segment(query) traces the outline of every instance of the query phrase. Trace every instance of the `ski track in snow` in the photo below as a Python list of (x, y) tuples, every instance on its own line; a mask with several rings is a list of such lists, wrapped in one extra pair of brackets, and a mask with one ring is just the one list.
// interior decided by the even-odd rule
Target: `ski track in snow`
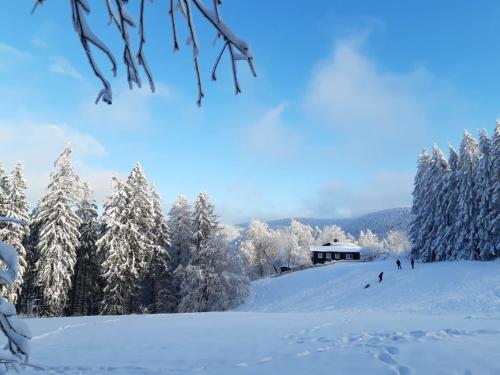
[(93, 322), (74, 324), (62, 326), (52, 331), (49, 331), (36, 336), (32, 337), (32, 341), (37, 341), (49, 337), (57, 335), (69, 329), (76, 328), (78, 328), (88, 326), (94, 326), (96, 325), (112, 323), (120, 321), (120, 319), (108, 319), (110, 320), (106, 320), (99, 322)]

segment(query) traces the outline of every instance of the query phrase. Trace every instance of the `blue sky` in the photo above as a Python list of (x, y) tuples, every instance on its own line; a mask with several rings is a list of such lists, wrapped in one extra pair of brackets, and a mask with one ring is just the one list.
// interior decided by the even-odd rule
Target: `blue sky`
[[(258, 76), (254, 80), (243, 63), (239, 68), (243, 94), (235, 97), (226, 58), (215, 84), (208, 79), (218, 49), (212, 47), (213, 31), (198, 18), (201, 45), (201, 57), (206, 96), (202, 108), (196, 107), (196, 88), (189, 46), (182, 45), (181, 52), (173, 55), (167, 1), (157, 0), (147, 8), (147, 55), (159, 90), (153, 95), (146, 89), (129, 91), (120, 65), (118, 77), (113, 79), (114, 105), (92, 104), (101, 86), (90, 70), (73, 29), (68, 2), (49, 0), (31, 16), (31, 0), (4, 2), (0, 18), (0, 160), (10, 169), (18, 159), (25, 160), (31, 202), (35, 202), (44, 190), (53, 160), (69, 140), (73, 144), (75, 163), (80, 175), (91, 183), (100, 202), (110, 189), (110, 177), (114, 172), (125, 177), (137, 159), (141, 161), (149, 179), (157, 184), (167, 206), (179, 192), (193, 198), (201, 189), (210, 192), (223, 222), (237, 223), (254, 217), (268, 219), (289, 216), (337, 217), (354, 216), (374, 210), (410, 204), (416, 156), (422, 147), (458, 145), (463, 130), (492, 129), (499, 114), (500, 60), (499, 3), (495, 1), (342, 1), (326, 0), (302, 1), (226, 0), (222, 9), (224, 18), (253, 48)], [(109, 44), (119, 61), (121, 53), (116, 30), (108, 25), (101, 1), (88, 1), (94, 7), (89, 21), (97, 34)], [(108, 62), (99, 57), (101, 68), (111, 78)]]

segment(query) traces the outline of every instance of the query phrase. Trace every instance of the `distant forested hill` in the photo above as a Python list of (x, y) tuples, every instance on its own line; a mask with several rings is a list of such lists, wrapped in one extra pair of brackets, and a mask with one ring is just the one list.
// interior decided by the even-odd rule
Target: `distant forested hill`
[[(339, 226), (346, 232), (350, 233), (355, 236), (358, 236), (361, 230), (369, 229), (373, 232), (380, 236), (385, 236), (391, 230), (401, 230), (407, 232), (411, 219), (411, 209), (407, 207), (388, 209), (371, 213), (355, 218), (331, 219), (305, 218), (296, 218), (294, 219), (312, 227), (318, 226), (320, 228), (325, 226), (334, 224)], [(274, 229), (289, 226), (292, 218), (273, 220), (267, 222), (270, 227)], [(246, 227), (246, 224), (241, 225)]]

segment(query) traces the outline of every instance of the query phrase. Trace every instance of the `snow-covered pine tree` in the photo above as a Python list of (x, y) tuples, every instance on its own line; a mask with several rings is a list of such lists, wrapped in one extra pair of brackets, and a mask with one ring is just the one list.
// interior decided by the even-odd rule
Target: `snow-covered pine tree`
[[(170, 232), (163, 211), (163, 205), (158, 191), (154, 185), (151, 189), (151, 196), (153, 208), (153, 224), (152, 228), (153, 242), (153, 246), (151, 260), (149, 266), (148, 278), (151, 282), (151, 303), (149, 309), (152, 313), (163, 311), (168, 308), (169, 301), (175, 300), (175, 294), (168, 285), (173, 283), (173, 275), (168, 269), (168, 263), (169, 259), (168, 248), (170, 245)], [(171, 296), (166, 292), (170, 290)], [(160, 301), (161, 297), (165, 301)], [(163, 294), (159, 293), (163, 290)]]
[[(0, 165), (0, 216), (5, 217), (9, 214), (9, 210), (10, 182), (1, 164)], [(5, 221), (0, 221), (0, 240), (6, 240), (9, 234), (9, 222)]]
[(139, 162), (137, 162), (131, 171), (124, 186), (127, 198), (126, 207), (128, 214), (126, 225), (129, 229), (127, 238), (134, 257), (136, 266), (139, 273), (139, 278), (136, 288), (138, 290), (131, 295), (131, 303), (130, 307), (133, 311), (137, 311), (141, 308), (149, 304), (150, 291), (148, 289), (150, 285), (147, 281), (147, 278), (154, 251), (155, 253), (153, 228), (154, 224), (153, 204), (149, 185), (143, 170)]
[(223, 311), (234, 307), (242, 303), (248, 294), (249, 286), (248, 278), (244, 275), (242, 264), (239, 257), (227, 251), (227, 241), (219, 230), (202, 241), (199, 250), (195, 252), (189, 265), (185, 268), (181, 286), (182, 299), (179, 305), (179, 312), (192, 312)]
[(415, 177), (413, 195), (413, 200), (412, 211), (413, 219), (410, 225), (410, 236), (412, 240), (412, 254), (416, 257), (421, 257), (421, 252), (425, 244), (429, 230), (427, 223), (429, 215), (429, 208), (428, 201), (430, 189), (430, 185), (428, 177), (431, 161), (431, 157), (425, 149), (419, 154), (418, 160), (417, 173)]
[(12, 246), (17, 250), (18, 268), (17, 277), (14, 283), (6, 290), (2, 294), (13, 304), (17, 303), (24, 281), (24, 277), (27, 267), (27, 256), (24, 244), (26, 239), (29, 234), (29, 227), (30, 219), (28, 211), (28, 205), (26, 195), (27, 184), (24, 178), (23, 166), (23, 162), (18, 162), (15, 168), (12, 172), (9, 178), (9, 184), (10, 190), (7, 205), (7, 216), (21, 221), (24, 224), (7, 223), (6, 228), (7, 232), (3, 240)]
[(476, 217), (478, 216), (479, 202), (479, 196), (476, 181), (476, 172), (480, 156), (479, 144), (471, 135), (468, 131), (465, 131), (460, 150), (460, 170), (459, 193), (458, 211), (457, 220), (457, 230), (458, 236), (455, 243), (457, 251), (456, 256), (457, 259), (466, 259), (475, 260), (479, 259), (479, 254), (478, 233), (476, 225)]
[(218, 228), (218, 223), (217, 218), (214, 212), (214, 207), (210, 200), (207, 192), (202, 192), (197, 196), (193, 216), (193, 230), (194, 232), (193, 239), (196, 252), (202, 247), (204, 241), (208, 240)]
[(71, 299), (71, 307), (69, 312), (73, 315), (88, 315), (98, 313), (98, 281), (100, 269), (96, 251), (96, 243), (99, 237), (100, 231), (100, 225), (98, 221), (97, 205), (92, 195), (92, 190), (88, 184), (84, 183), (82, 187), (82, 196), (77, 208), (76, 212), (81, 221), (79, 229), (79, 245), (76, 251), (76, 262), (72, 286)]
[(478, 233), (478, 246), (480, 251), (479, 258), (482, 260), (490, 260), (496, 257), (496, 250), (491, 238), (492, 234), (492, 229), (490, 220), (493, 209), (493, 189), (494, 185), (491, 152), (491, 141), (485, 129), (480, 134), (480, 140), (479, 144), (480, 148), (481, 156), (476, 173), (476, 180), (477, 192), (479, 195), (478, 201), (479, 203), (478, 214), (476, 218), (476, 226)]
[(171, 237), (171, 245), (169, 249), (170, 259), (169, 269), (175, 271), (179, 265), (186, 267), (190, 261), (193, 245), (193, 239), (194, 235), (193, 226), (193, 210), (191, 205), (187, 199), (181, 195), (176, 197), (169, 212), (167, 224), (170, 229)]
[(445, 212), (445, 221), (446, 225), (441, 238), (441, 243), (445, 248), (444, 260), (455, 259), (457, 250), (456, 245), (456, 239), (458, 236), (458, 232), (460, 229), (457, 219), (458, 211), (460, 175), (461, 176), (459, 155), (452, 146), (449, 146), (449, 150), (448, 163), (450, 171), (447, 179), (447, 183), (445, 187), (445, 194), (443, 198), (443, 209)]
[(153, 204), (149, 189), (149, 185), (141, 165), (138, 161), (131, 171), (124, 186), (127, 198), (126, 207), (128, 212), (127, 225), (131, 228), (128, 239), (133, 250), (136, 263), (139, 268), (139, 271), (142, 277), (147, 273), (149, 264), (151, 260), (153, 248), (153, 237), (152, 230), (154, 223)]
[[(227, 251), (227, 243), (221, 244), (220, 241), (214, 241), (214, 237), (223, 238), (213, 206), (207, 193), (202, 191), (197, 197), (192, 218), (192, 225), (193, 235), (192, 239), (193, 245), (190, 261), (182, 274), (178, 273), (181, 279), (179, 311), (183, 312), (190, 311), (209, 311), (215, 309), (206, 306), (209, 302), (206, 293), (212, 293), (200, 291), (202, 297), (198, 296), (203, 301), (194, 302), (193, 297), (195, 292), (189, 290), (188, 284), (193, 286), (192, 282), (199, 283), (201, 288), (209, 288), (214, 281), (208, 280), (214, 275), (212, 274), (224, 271), (211, 269), (210, 262), (215, 264), (216, 260), (207, 258), (207, 264), (203, 264), (204, 257), (227, 256), (221, 253)], [(199, 279), (195, 280), (185, 280), (193, 277)], [(194, 307), (197, 303), (200, 307)]]
[(21, 293), (20, 300), (18, 304), (20, 311), (26, 314), (31, 314), (38, 311), (39, 300), (38, 295), (39, 289), (36, 285), (36, 265), (39, 255), (37, 251), (37, 246), (39, 238), (40, 226), (35, 220), (40, 203), (39, 201), (30, 214), (29, 234), (25, 242), (27, 267), (24, 277), (24, 282)]
[(430, 210), (430, 215), (428, 221), (429, 233), (421, 250), (421, 256), (428, 261), (442, 260), (446, 260), (446, 244), (444, 235), (446, 230), (446, 201), (447, 187), (450, 171), (448, 162), (440, 148), (434, 144), (431, 163), (429, 171), (429, 179), (431, 194), (428, 198), (428, 202)]
[(136, 263), (135, 252), (128, 239), (129, 235), (129, 228), (127, 224), (128, 219), (127, 200), (124, 183), (116, 177), (112, 177), (113, 191), (104, 204), (104, 212), (102, 218), (103, 230), (102, 235), (97, 242), (97, 253), (103, 259), (101, 267), (105, 286), (103, 292), (103, 299), (101, 305), (101, 314), (127, 314), (130, 310), (130, 301), (137, 291), (137, 286), (140, 275), (140, 265)]
[(492, 209), (488, 221), (490, 223), (491, 233), (490, 239), (496, 253), (496, 257), (500, 257), (500, 120), (497, 120), (496, 125), (492, 139), (491, 144), (490, 157), (491, 155), (492, 179), (492, 192), (491, 203)]
[(40, 288), (44, 307), (44, 313), (50, 315), (61, 315), (66, 304), (76, 261), (76, 249), (79, 244), (79, 234), (78, 229), (81, 223), (73, 208), (79, 199), (80, 187), (79, 181), (74, 171), (71, 161), (72, 146), (68, 145), (54, 163), (54, 169), (50, 176), (50, 180), (47, 192), (40, 202), (34, 221), (40, 225), (40, 230), (37, 250), (39, 257), (36, 266), (37, 271), (36, 282)]

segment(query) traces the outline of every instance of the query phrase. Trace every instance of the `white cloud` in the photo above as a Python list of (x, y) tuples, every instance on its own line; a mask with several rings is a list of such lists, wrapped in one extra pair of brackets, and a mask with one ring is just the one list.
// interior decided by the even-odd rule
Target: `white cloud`
[(14, 64), (25, 60), (30, 58), (30, 54), (15, 47), (4, 43), (0, 42), (0, 70), (6, 69)]
[(112, 105), (107, 105), (103, 103), (94, 104), (92, 99), (86, 100), (80, 110), (80, 118), (84, 118), (87, 123), (100, 127), (112, 127), (120, 129), (139, 129), (150, 124), (153, 118), (150, 107), (152, 100), (165, 100), (171, 98), (171, 90), (165, 85), (160, 82), (155, 82), (156, 89), (155, 93), (151, 93), (148, 85), (144, 85), (141, 89), (135, 87), (132, 91), (128, 87), (114, 88), (113, 92), (114, 96)]
[(287, 107), (287, 103), (281, 103), (268, 111), (255, 123), (246, 128), (242, 137), (245, 144), (248, 149), (260, 156), (267, 157), (281, 157), (288, 156), (296, 148), (299, 137), (296, 131), (286, 125), (283, 119), (283, 114)]
[(39, 36), (35, 36), (32, 41), (35, 46), (43, 49), (48, 47), (48, 42), (47, 44), (46, 40)]
[(73, 66), (68, 60), (62, 57), (54, 57), (51, 62), (49, 66), (49, 71), (54, 74), (57, 74), (74, 78), (78, 80), (83, 81), (83, 77)]
[(387, 146), (401, 153), (414, 153), (414, 148), (423, 143), (422, 139), (429, 125), (429, 114), (428, 105), (438, 89), (435, 80), (429, 72), (422, 68), (418, 68), (406, 73), (394, 72), (383, 70), (362, 51), (364, 38), (359, 39), (351, 38), (337, 43), (331, 56), (321, 63), (315, 70), (308, 87), (305, 99), (305, 108), (335, 130), (342, 139), (340, 154), (354, 150), (374, 158), (387, 153)]
[(24, 122), (13, 122), (9, 123), (0, 123), (0, 147), (2, 151), (1, 161), (5, 168), (11, 170), (19, 160), (24, 161), (26, 177), (28, 184), (28, 198), (33, 205), (42, 195), (47, 187), (49, 175), (54, 161), (69, 141), (73, 147), (73, 157), (76, 171), (84, 180), (89, 181), (100, 200), (110, 189), (109, 183), (112, 172), (102, 168), (97, 168), (88, 163), (87, 159), (91, 157), (104, 157), (106, 152), (103, 146), (89, 134), (83, 133), (64, 125), (46, 123)]
[(368, 180), (361, 185), (357, 185), (346, 181), (329, 181), (312, 196), (303, 201), (304, 208), (308, 216), (329, 218), (354, 217), (367, 213), (388, 208), (408, 206), (411, 205), (411, 194), (413, 178), (413, 174), (409, 172), (398, 172), (378, 171), (371, 176)]

